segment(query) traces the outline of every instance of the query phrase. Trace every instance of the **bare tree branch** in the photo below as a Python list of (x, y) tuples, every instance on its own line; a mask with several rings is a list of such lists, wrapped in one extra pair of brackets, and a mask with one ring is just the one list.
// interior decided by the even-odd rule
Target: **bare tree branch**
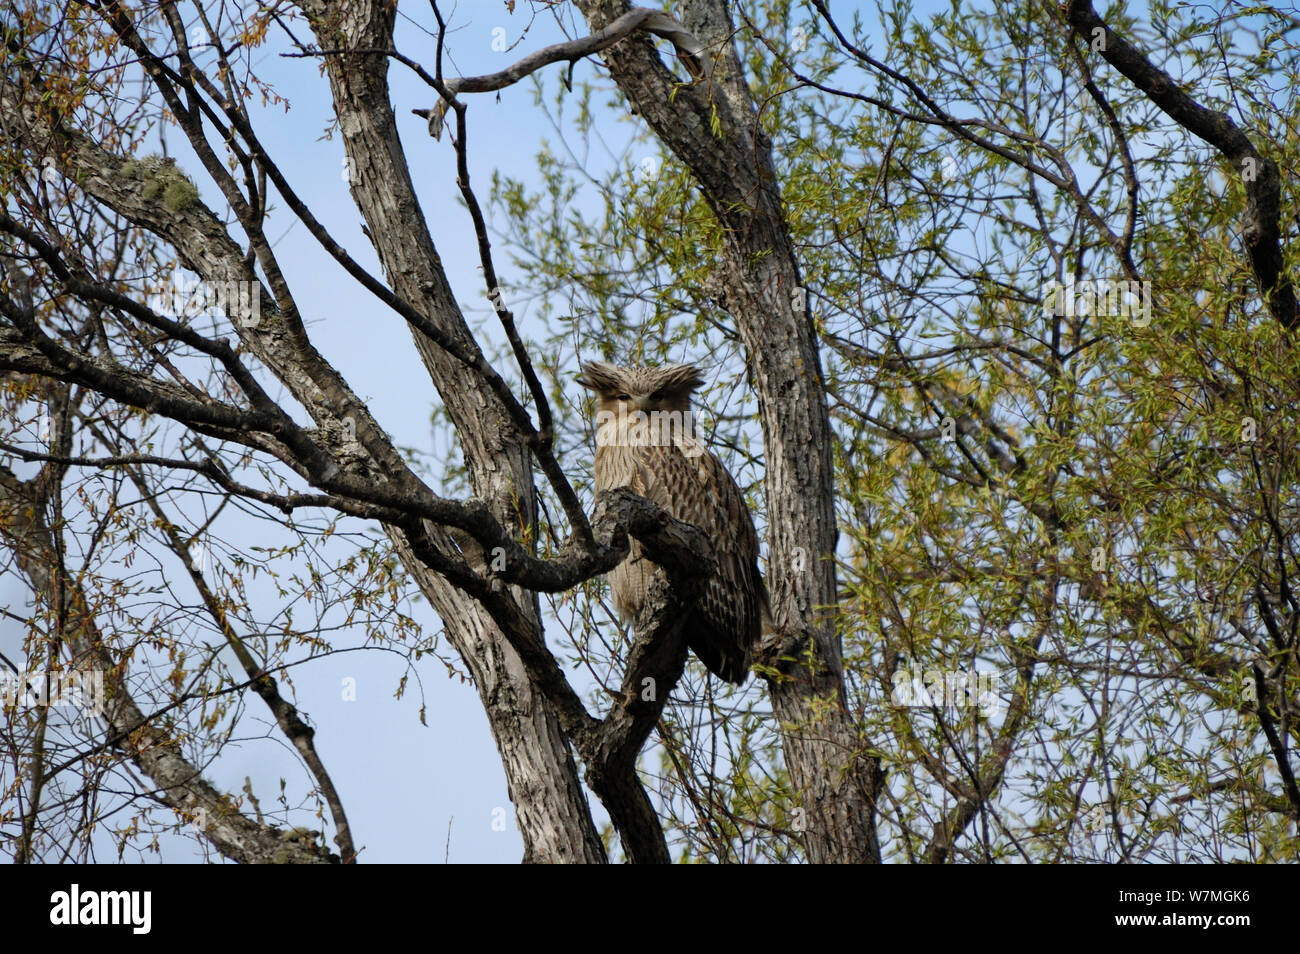
[(447, 106), (454, 105), (458, 94), (490, 92), (506, 88), (545, 66), (560, 61), (573, 62), (602, 51), (638, 31), (643, 31), (668, 39), (676, 49), (678, 57), (696, 80), (705, 79), (712, 71), (712, 60), (703, 44), (669, 14), (650, 8), (638, 7), (630, 10), (588, 36), (552, 45), (530, 54), (504, 70), (483, 76), (455, 78), (438, 82), (429, 77), (428, 82), (436, 86), (444, 99), (432, 108), (412, 109), (414, 114), (428, 120), (430, 136), (440, 138)]
[(1238, 128), (1226, 114), (1202, 106), (1170, 76), (1150, 62), (1144, 54), (1112, 29), (1099, 17), (1088, 0), (1068, 0), (1064, 13), (1075, 35), (1089, 45), (1177, 123), (1215, 148), (1230, 161), (1243, 180), (1247, 204), (1243, 214), (1242, 235), (1254, 275), (1274, 319), (1290, 331), (1300, 322), (1300, 306), (1290, 277), (1285, 271), (1279, 224), (1281, 181), (1275, 160), (1261, 155), (1245, 132)]

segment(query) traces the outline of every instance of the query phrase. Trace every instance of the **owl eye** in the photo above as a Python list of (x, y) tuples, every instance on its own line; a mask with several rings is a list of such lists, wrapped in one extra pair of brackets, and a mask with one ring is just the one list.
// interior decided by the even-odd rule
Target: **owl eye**
[(616, 400), (625, 401), (630, 399), (630, 395), (627, 393), (620, 393), (615, 396)]
[(666, 397), (666, 393), (664, 389), (659, 389), (651, 394), (651, 398), (655, 400), (661, 400)]

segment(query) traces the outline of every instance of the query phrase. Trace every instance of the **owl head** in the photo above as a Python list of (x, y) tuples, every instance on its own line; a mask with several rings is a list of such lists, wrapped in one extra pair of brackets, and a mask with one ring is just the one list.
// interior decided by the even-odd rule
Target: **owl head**
[(625, 415), (635, 411), (650, 413), (657, 411), (690, 412), (690, 394), (704, 383), (699, 368), (689, 364), (674, 364), (651, 367), (624, 367), (602, 362), (584, 362), (576, 382), (597, 393), (599, 411)]

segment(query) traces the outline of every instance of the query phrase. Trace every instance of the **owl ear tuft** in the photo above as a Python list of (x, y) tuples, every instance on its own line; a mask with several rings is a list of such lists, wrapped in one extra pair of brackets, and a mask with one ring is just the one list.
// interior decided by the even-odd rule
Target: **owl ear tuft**
[(581, 367), (581, 372), (575, 379), (578, 384), (586, 388), (599, 392), (609, 392), (617, 390), (620, 386), (618, 370), (615, 366), (602, 362), (582, 362)]
[(704, 378), (701, 372), (696, 366), (689, 364), (677, 364), (668, 366), (664, 369), (667, 379), (665, 383), (671, 390), (684, 392), (688, 394), (696, 390), (704, 384)]

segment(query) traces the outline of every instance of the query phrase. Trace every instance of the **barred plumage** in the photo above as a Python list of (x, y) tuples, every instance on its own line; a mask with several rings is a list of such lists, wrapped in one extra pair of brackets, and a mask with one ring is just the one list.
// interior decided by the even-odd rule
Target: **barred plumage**
[[(687, 643), (712, 674), (734, 683), (743, 683), (748, 676), (752, 650), (761, 633), (766, 598), (757, 563), (758, 542), (753, 523), (740, 490), (719, 459), (693, 434), (689, 396), (703, 381), (695, 366), (681, 364), (644, 368), (585, 362), (578, 382), (598, 393), (596, 491), (625, 487), (661, 506), (673, 516), (696, 525), (711, 538), (719, 567), (686, 623)], [(642, 606), (653, 567), (633, 540), (629, 557), (609, 575), (615, 608), (626, 619), (633, 619)]]

